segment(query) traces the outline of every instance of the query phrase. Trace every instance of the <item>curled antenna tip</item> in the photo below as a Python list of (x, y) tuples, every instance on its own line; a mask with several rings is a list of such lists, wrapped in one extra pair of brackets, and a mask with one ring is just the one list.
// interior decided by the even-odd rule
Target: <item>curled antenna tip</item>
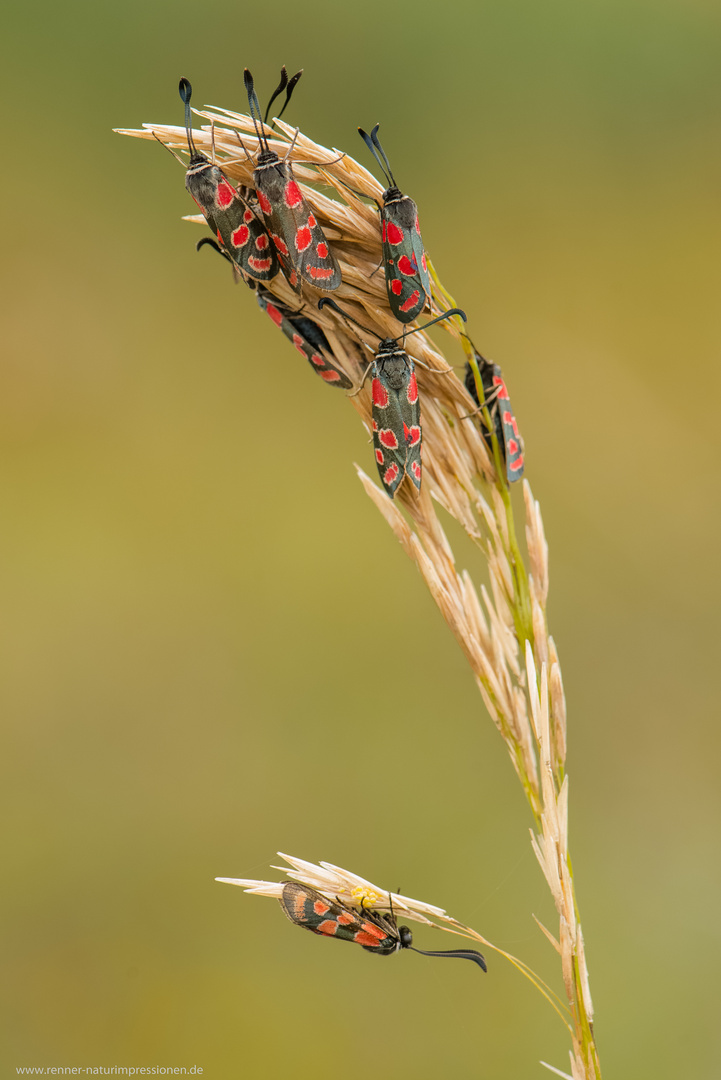
[(487, 972), (487, 967), (485, 959), (481, 953), (475, 950), (424, 951), (410, 946), (411, 950), (416, 952), (422, 955), (429, 956), (451, 958), (461, 958), (470, 960), (476, 963), (485, 972)]
[(195, 246), (197, 253), (206, 245), (210, 247), (225, 259), (233, 265), (233, 261), (227, 252), (223, 250), (217, 242), (212, 237), (205, 237), (199, 240), (198, 240)]
[(179, 84), (179, 94), (184, 104), (188, 104), (191, 98), (192, 92), (192, 87), (189, 81), (185, 77), (181, 77)]
[(359, 126), (358, 131), (366, 145), (373, 155), (390, 185), (395, 187), (395, 181), (387, 158), (377, 138), (377, 132), (379, 128), (378, 122), (371, 130), (370, 136)]

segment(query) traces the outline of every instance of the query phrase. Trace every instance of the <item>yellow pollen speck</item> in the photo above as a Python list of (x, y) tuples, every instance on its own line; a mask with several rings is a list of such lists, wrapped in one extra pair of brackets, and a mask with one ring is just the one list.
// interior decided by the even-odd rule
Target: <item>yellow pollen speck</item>
[(381, 898), (379, 894), (361, 886), (355, 886), (351, 891), (352, 902), (362, 908), (373, 908)]

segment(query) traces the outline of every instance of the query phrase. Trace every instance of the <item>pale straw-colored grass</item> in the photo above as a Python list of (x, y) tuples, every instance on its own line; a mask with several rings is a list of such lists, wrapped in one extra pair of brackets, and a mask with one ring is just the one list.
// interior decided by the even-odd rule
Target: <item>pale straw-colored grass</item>
[[(514, 509), (503, 475), (497, 446), (492, 457), (482, 436), (476, 406), (436, 345), (422, 332), (408, 339), (408, 352), (423, 365), (416, 367), (421, 397), (423, 437), (423, 482), (420, 494), (405, 480), (393, 502), (375, 482), (359, 469), (360, 481), (418, 570), (467, 659), (488, 712), (505, 743), (533, 814), (532, 844), (559, 915), (556, 932), (540, 927), (558, 955), (568, 1004), (572, 1080), (598, 1080), (600, 1071), (593, 1031), (593, 1013), (583, 938), (568, 847), (568, 777), (566, 773), (566, 709), (558, 652), (547, 627), (548, 553), (540, 510), (527, 481), (523, 484), (528, 571), (518, 543)], [(345, 311), (382, 336), (397, 336), (400, 328), (388, 306), (382, 272), (375, 272), (381, 257), (378, 211), (349, 190), (379, 200), (384, 188), (351, 157), (318, 145), (300, 132), (290, 155), (296, 176), (332, 246), (342, 270), (343, 284), (333, 295)], [(255, 158), (259, 145), (249, 116), (214, 108), (195, 111), (206, 123), (193, 133), (198, 150), (211, 154), (234, 181), (251, 187), (253, 166), (245, 151)], [(304, 286), (305, 312), (324, 329), (338, 365), (359, 385), (371, 354), (359, 345), (359, 337), (375, 350), (376, 339), (360, 330), (356, 336), (331, 308), (316, 310), (320, 292)], [(489, 588), (477, 586), (468, 570), (460, 570), (435, 507), (440, 506), (464, 528), (488, 566)], [(185, 128), (155, 124), (121, 133), (161, 142), (187, 155)], [(455, 340), (453, 362), (471, 354), (458, 317), (439, 324)], [(359, 394), (347, 397), (370, 432), (371, 414), (369, 380)], [(431, 266), (433, 289), (432, 316), (455, 305)], [(284, 157), (296, 129), (279, 121), (269, 145)], [(300, 303), (280, 273), (267, 287), (294, 309)], [(445, 927), (483, 942), (481, 935), (459, 923)], [(333, 189), (333, 198), (317, 190), (318, 184)]]

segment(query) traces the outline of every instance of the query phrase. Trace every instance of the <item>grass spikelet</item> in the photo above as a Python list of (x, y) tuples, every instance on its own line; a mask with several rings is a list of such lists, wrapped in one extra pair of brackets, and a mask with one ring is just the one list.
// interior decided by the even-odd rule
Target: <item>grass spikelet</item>
[[(556, 907), (559, 922), (555, 931), (540, 927), (560, 959), (570, 1021), (549, 990), (519, 960), (508, 958), (529, 976), (564, 1019), (570, 1032), (572, 1076), (584, 1080), (600, 1079), (589, 979), (568, 844), (567, 714), (558, 649), (548, 631), (549, 562), (541, 511), (526, 480), (523, 484), (527, 565), (520, 551), (515, 506), (500, 467), (501, 460), (497, 443), (491, 453), (484, 439), (478, 409), (441, 349), (422, 331), (409, 340), (408, 349), (417, 361), (423, 425), (423, 485), (420, 493), (404, 481), (394, 501), (359, 467), (358, 476), (366, 492), (414, 564), (465, 656), (489, 714), (506, 746), (532, 814), (531, 843)], [(289, 157), (303, 193), (331, 243), (342, 272), (343, 283), (333, 296), (348, 314), (382, 337), (396, 337), (400, 328), (388, 305), (380, 264), (381, 247), (377, 208), (360, 198), (380, 199), (383, 189), (376, 179), (349, 155), (322, 146), (279, 120), (275, 131), (268, 128), (269, 145), (283, 157), (295, 137)], [(253, 162), (259, 145), (250, 116), (215, 107), (195, 111), (204, 123), (193, 135), (198, 149), (214, 159), (234, 182), (252, 187)], [(331, 344), (336, 362), (358, 388), (377, 341), (359, 328), (355, 333), (332, 309), (314, 310), (320, 293), (304, 288), (303, 301)], [(452, 517), (471, 540), (489, 574), (489, 587), (479, 584), (467, 569), (459, 569), (436, 507)], [(151, 124), (121, 133), (162, 143), (187, 155), (186, 133), (182, 127)], [(451, 361), (458, 364), (472, 353), (459, 318), (438, 325), (447, 336)], [(432, 295), (429, 318), (455, 305), (431, 263)], [(369, 382), (348, 400), (369, 432), (372, 423)], [(295, 295), (280, 273), (267, 287), (284, 302), (297, 306)], [(442, 914), (435, 917), (450, 931), (483, 941), (479, 934)]]

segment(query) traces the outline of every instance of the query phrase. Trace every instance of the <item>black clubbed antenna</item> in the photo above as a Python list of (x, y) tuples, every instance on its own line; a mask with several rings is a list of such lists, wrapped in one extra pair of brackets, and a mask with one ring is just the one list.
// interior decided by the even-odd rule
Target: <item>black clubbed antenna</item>
[(361, 136), (378, 163), (388, 182), (391, 187), (397, 187), (396, 182), (391, 170), (387, 157), (377, 137), (377, 133), (380, 125), (376, 124), (372, 130), (370, 136), (359, 126), (358, 131)]
[(343, 311), (334, 299), (325, 297), (318, 301), (318, 306), (321, 310), (327, 304), (334, 308), (344, 319), (352, 321), (362, 329), (378, 338), (381, 341), (388, 340), (397, 341), (411, 334), (425, 330), (436, 323), (452, 316), (460, 316), (464, 323), (468, 321), (465, 312), (458, 308), (452, 308), (433, 319), (425, 325), (403, 333), (396, 338), (392, 339), (385, 339), (375, 331), (370, 330), (363, 326), (355, 319)]
[(464, 311), (458, 308), (452, 308), (433, 319), (422, 327), (418, 327), (409, 331), (405, 331), (394, 340), (398, 341), (401, 337), (405, 338), (411, 334), (425, 330), (436, 323), (452, 316), (460, 316), (465, 324), (467, 317)]
[(280, 117), (287, 106), (295, 88), (303, 73), (304, 69), (300, 69), (289, 81), (286, 93), (286, 100), (279, 116)]
[(191, 162), (199, 160), (205, 160), (205, 156), (197, 151), (192, 136), (192, 127), (190, 103), (192, 95), (192, 86), (189, 81), (183, 77), (179, 83), (179, 94), (185, 106), (185, 124), (189, 148), (191, 155)]
[(267, 124), (270, 111), (273, 102), (288, 85), (288, 77), (286, 68), (283, 64), (281, 71), (280, 81), (278, 86), (272, 95), (268, 102), (264, 118), (264, 124)]
[(280, 83), (272, 95), (268, 103), (264, 119), (264, 122), (267, 126), (271, 107), (275, 99), (285, 90), (286, 92), (286, 100), (277, 118), (280, 118), (288, 105), (296, 85), (303, 73), (303, 69), (299, 70), (294, 76), (288, 79), (287, 71), (284, 65), (281, 70)]
[(461, 949), (457, 950), (437, 951), (426, 951), (418, 949), (412, 946), (406, 946), (411, 950), (426, 956), (449, 957), (463, 958), (471, 960), (479, 965), (485, 973), (487, 969), (485, 960), (481, 953), (475, 950), (465, 950)]
[[(481, 953), (475, 950), (460, 949), (456, 950), (434, 951), (426, 951), (418, 949), (412, 945), (413, 936), (409, 927), (403, 925), (397, 929), (401, 949), (408, 949), (427, 956), (453, 957), (471, 960), (479, 965), (483, 971), (487, 971), (485, 960)], [(393, 909), (393, 894), (389, 894), (391, 920), (396, 921)]]
[(260, 108), (257, 96), (254, 87), (254, 81), (251, 72), (246, 68), (244, 71), (244, 81), (248, 97), (250, 113), (261, 148), (267, 151), (268, 147), (267, 139), (264, 134)]
[(219, 246), (216, 240), (210, 237), (204, 237), (197, 241), (195, 246), (198, 253), (205, 245), (210, 246), (210, 247), (233, 265), (233, 261), (229, 254)]

